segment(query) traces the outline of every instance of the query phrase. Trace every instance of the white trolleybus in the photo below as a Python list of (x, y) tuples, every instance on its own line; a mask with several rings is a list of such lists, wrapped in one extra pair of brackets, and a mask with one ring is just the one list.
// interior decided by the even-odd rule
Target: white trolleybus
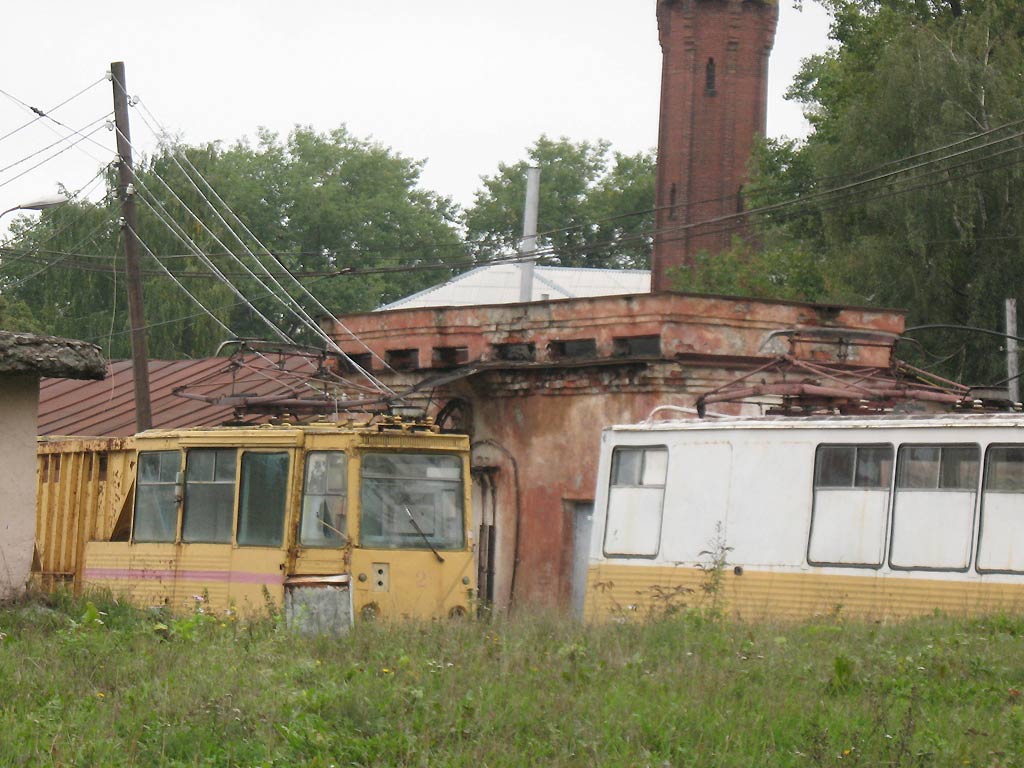
[(832, 613), (873, 618), (898, 617), (935, 611), (963, 614), (1024, 610), (1024, 418), (1021, 414), (680, 420), (653, 420), (659, 408), (646, 423), (610, 427), (603, 432), (584, 608), (586, 618), (646, 617), (671, 607), (696, 606), (712, 598), (729, 614), (740, 618), (801, 617)]

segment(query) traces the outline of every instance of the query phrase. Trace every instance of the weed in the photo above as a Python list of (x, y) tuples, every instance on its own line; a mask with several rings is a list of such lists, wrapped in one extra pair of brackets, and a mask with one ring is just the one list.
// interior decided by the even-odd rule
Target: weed
[(855, 674), (856, 670), (856, 663), (852, 658), (844, 654), (839, 654), (834, 657), (832, 670), (832, 674), (826, 686), (827, 690), (833, 693), (840, 693), (845, 692), (852, 688), (857, 682)]
[(581, 625), (553, 612), (494, 617), (490, 622), (364, 623), (342, 638), (308, 638), (277, 631), (273, 620), (228, 622), (196, 605), (192, 613), (172, 619), (93, 596), (0, 608), (0, 628), (8, 637), (0, 646), (0, 765), (206, 766), (483, 765), (505, 768), (521, 765), (715, 765), (816, 766), (1020, 765), (1024, 743), (1024, 693), (1024, 667), (1018, 662), (1020, 637), (1002, 626), (937, 617), (890, 625), (857, 623), (742, 624), (691, 606), (656, 621)]
[(702, 550), (699, 554), (702, 559), (696, 566), (702, 571), (702, 579), (700, 588), (706, 600), (709, 612), (712, 617), (720, 617), (724, 583), (725, 570), (728, 565), (727, 557), (733, 548), (727, 545), (722, 522), (718, 521), (715, 525), (715, 534), (708, 542), (708, 549)]
[(658, 585), (650, 585), (650, 614), (649, 618), (654, 619), (670, 617), (688, 608), (689, 596), (694, 593), (694, 589), (683, 585), (666, 586)]

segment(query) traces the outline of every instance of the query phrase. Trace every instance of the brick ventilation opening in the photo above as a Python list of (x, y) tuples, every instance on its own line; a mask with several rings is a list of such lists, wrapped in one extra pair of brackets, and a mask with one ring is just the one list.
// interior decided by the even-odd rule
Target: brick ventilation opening
[(548, 346), (549, 354), (552, 359), (578, 359), (593, 358), (597, 356), (597, 345), (595, 339), (579, 339), (577, 340), (567, 340), (551, 341)]
[(618, 337), (613, 340), (613, 357), (657, 357), (661, 356), (660, 335), (648, 335), (646, 336)]
[(431, 367), (453, 367), (467, 363), (469, 359), (468, 347), (434, 347), (432, 351)]
[(343, 372), (350, 373), (354, 373), (359, 369), (366, 371), (372, 370), (372, 353), (360, 353), (358, 354), (348, 354), (346, 359), (342, 360), (340, 366)]
[(385, 354), (385, 359), (388, 365), (393, 369), (397, 371), (405, 371), (417, 369), (419, 366), (419, 358), (418, 349), (399, 349), (395, 350), (387, 350)]
[(518, 362), (533, 361), (536, 359), (535, 345), (532, 343), (507, 343), (505, 344), (494, 344), (493, 348), (496, 359), (506, 361), (514, 361)]

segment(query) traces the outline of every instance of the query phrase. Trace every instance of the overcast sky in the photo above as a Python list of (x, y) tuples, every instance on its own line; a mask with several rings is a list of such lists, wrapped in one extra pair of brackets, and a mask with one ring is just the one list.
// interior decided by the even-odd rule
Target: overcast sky
[[(422, 185), (469, 205), (482, 175), (493, 173), (499, 162), (516, 162), (540, 133), (578, 140), (608, 139), (615, 149), (629, 153), (656, 147), (661, 56), (653, 0), (519, 0), (513, 3), (484, 0), (392, 0), (385, 2), (342, 0), (176, 0), (172, 3), (63, 0), (5, 3), (0, 89), (0, 150), (0, 210), (56, 192), (58, 183), (77, 191), (114, 155), (114, 135), (106, 129), (52, 159), (62, 129), (45, 119), (15, 131), (34, 116), (10, 96), (44, 110), (70, 128), (81, 129), (111, 111), (111, 85), (104, 81), (57, 111), (51, 108), (103, 77), (111, 61), (125, 61), (129, 94), (135, 95), (163, 127), (190, 143), (252, 137), (261, 125), (284, 134), (298, 122), (324, 131), (345, 123), (355, 135), (376, 139), (407, 156), (426, 160)], [(781, 97), (803, 57), (826, 49), (827, 15), (813, 2), (797, 12), (788, 0), (780, 0), (780, 24), (771, 61), (768, 135), (802, 136), (807, 129), (798, 108)], [(130, 113), (136, 151), (150, 151), (157, 142), (138, 108)]]

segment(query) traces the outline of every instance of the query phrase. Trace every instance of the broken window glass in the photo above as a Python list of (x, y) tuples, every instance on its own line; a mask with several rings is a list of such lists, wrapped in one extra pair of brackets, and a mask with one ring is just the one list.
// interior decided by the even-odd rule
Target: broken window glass
[(307, 455), (303, 498), (302, 517), (300, 528), (300, 542), (303, 546), (318, 547), (334, 547), (345, 543), (347, 539), (346, 516), (347, 482), (347, 457), (342, 451), (313, 451)]

